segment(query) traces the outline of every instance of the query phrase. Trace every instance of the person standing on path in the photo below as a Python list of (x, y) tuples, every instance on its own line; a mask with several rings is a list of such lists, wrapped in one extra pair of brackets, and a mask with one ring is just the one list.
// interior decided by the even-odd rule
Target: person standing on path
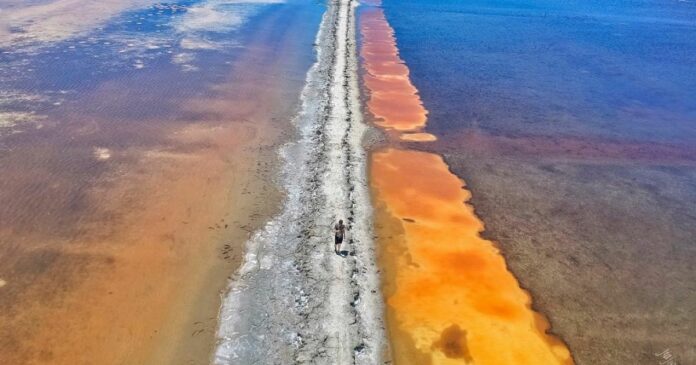
[(345, 225), (343, 224), (343, 220), (339, 220), (338, 223), (336, 223), (334, 227), (335, 233), (335, 252), (340, 255), (340, 247), (343, 241), (345, 234)]

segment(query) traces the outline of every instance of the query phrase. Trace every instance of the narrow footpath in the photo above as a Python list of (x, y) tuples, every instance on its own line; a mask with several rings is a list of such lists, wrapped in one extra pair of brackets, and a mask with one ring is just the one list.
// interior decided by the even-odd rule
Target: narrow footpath
[[(309, 71), (302, 97), (301, 112), (292, 120), (298, 131), (298, 139), (281, 148), (281, 159), (285, 165), (278, 182), (287, 195), (282, 211), (248, 242), (246, 256), (239, 272), (224, 295), (218, 331), (218, 345), (214, 360), (215, 364), (379, 364), (387, 352), (381, 301), (371, 226), (372, 214), (366, 174), (366, 154), (361, 144), (366, 129), (360, 109), (356, 48), (355, 9), (357, 1), (337, 0), (329, 3), (316, 42), (317, 61)], [(349, 224), (343, 247), (344, 255), (334, 254), (332, 226), (340, 218)]]

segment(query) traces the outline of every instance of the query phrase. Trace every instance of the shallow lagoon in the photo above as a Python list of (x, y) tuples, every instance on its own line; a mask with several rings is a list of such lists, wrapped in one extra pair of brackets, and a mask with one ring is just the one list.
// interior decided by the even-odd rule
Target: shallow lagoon
[(578, 364), (613, 363), (652, 364), (660, 360), (654, 356), (667, 350), (680, 362), (696, 362), (696, 353), (689, 342), (696, 332), (696, 321), (687, 314), (696, 306), (693, 239), (696, 229), (696, 103), (691, 95), (696, 88), (696, 42), (695, 3), (682, 1), (572, 1), (568, 2), (496, 1), (384, 1), (387, 18), (395, 29), (401, 56), (410, 67), (412, 79), (429, 111), (428, 131), (438, 136), (438, 142), (416, 148), (442, 153), (453, 172), (465, 180), (472, 193), (471, 203), (485, 225), (484, 237), (497, 242), (511, 270), (533, 297), (534, 308), (548, 316), (552, 332), (564, 339)]

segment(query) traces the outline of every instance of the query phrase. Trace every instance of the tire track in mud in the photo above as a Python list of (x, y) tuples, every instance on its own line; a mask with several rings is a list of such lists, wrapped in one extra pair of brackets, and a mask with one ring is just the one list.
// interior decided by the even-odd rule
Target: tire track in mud
[[(299, 139), (284, 146), (280, 152), (284, 167), (280, 179), (287, 196), (283, 210), (249, 241), (243, 266), (224, 295), (218, 330), (218, 345), (213, 362), (219, 364), (376, 364), (381, 362), (386, 346), (371, 224), (372, 214), (366, 176), (366, 155), (361, 142), (367, 126), (363, 124), (360, 106), (355, 35), (355, 0), (333, 0), (328, 5), (316, 42), (317, 61), (310, 69), (302, 96), (302, 109), (293, 121), (299, 133)], [(350, 252), (343, 258), (333, 252), (333, 225), (339, 218), (348, 222), (347, 240), (342, 249)]]

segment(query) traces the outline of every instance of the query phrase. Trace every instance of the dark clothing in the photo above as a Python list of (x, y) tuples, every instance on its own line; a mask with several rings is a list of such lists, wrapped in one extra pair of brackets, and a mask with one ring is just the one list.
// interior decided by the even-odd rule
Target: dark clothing
[(338, 223), (334, 226), (335, 232), (335, 244), (341, 244), (343, 241), (344, 236), (345, 232), (345, 225)]

